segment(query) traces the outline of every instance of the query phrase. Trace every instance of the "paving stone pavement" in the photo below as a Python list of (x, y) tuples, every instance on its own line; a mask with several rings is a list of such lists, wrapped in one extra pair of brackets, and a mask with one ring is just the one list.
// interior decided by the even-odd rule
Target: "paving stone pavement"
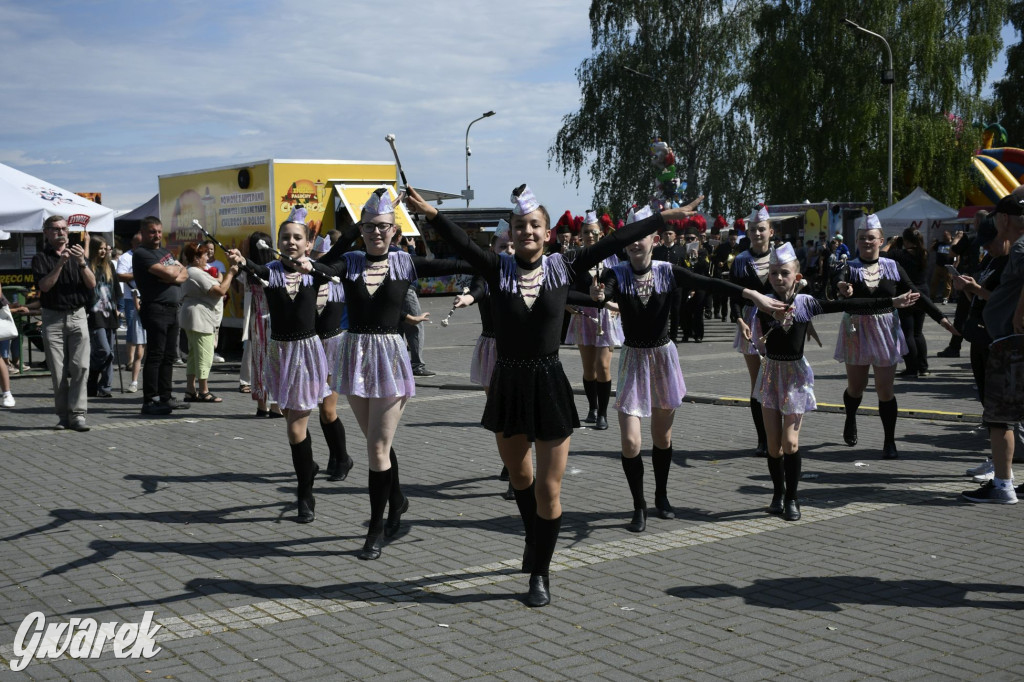
[[(282, 420), (255, 420), (250, 396), (239, 394), (230, 366), (218, 367), (210, 382), (224, 403), (194, 406), (170, 418), (140, 418), (140, 393), (90, 401), (90, 433), (54, 432), (48, 377), (15, 377), (16, 409), (0, 411), (0, 447), (7, 475), (0, 480), (1, 517), (0, 679), (342, 679), (399, 680), (502, 679), (866, 680), (1019, 679), (1024, 656), (1014, 639), (1024, 595), (1018, 540), (1023, 508), (962, 503), (957, 493), (975, 486), (962, 473), (985, 457), (966, 360), (931, 358), (932, 377), (898, 385), (900, 460), (880, 460), (881, 434), (871, 393), (865, 397), (858, 447), (841, 445), (842, 417), (827, 406), (841, 403), (843, 372), (831, 357), (839, 316), (818, 318), (824, 348), (808, 347), (823, 410), (806, 416), (801, 436), (805, 478), (801, 485), (803, 520), (791, 524), (763, 513), (771, 488), (764, 461), (750, 456), (754, 443), (747, 407), (732, 401), (750, 390), (745, 368), (731, 348), (732, 326), (711, 320), (703, 344), (679, 344), (690, 397), (677, 415), (670, 495), (679, 517), (671, 522), (651, 517), (643, 535), (625, 531), (632, 506), (618, 459), (618, 429), (577, 431), (563, 489), (564, 527), (552, 567), (552, 605), (532, 611), (520, 602), (527, 580), (516, 571), (523, 541), (515, 503), (502, 499), (493, 437), (478, 426), (484, 395), (468, 385), (468, 360), (478, 329), (476, 312), (457, 311), (449, 327), (428, 326), (425, 359), (438, 376), (422, 379), (396, 437), (404, 488), (411, 501), (407, 532), (387, 545), (378, 562), (357, 561), (368, 515), (364, 442), (347, 407), (340, 409), (357, 465), (347, 482), (316, 481), (317, 522), (296, 525), (293, 475)], [(160, 651), (148, 659), (118, 659), (109, 645), (94, 659), (33, 660), (22, 673), (11, 670), (16, 632), (28, 614), (39, 611), (53, 624), (88, 617), (100, 622), (137, 623), (152, 610)], [(581, 388), (578, 353), (562, 348), (567, 374)], [(440, 320), (451, 305), (446, 297), (424, 299), (424, 308)], [(927, 328), (931, 355), (946, 345), (941, 327)], [(315, 454), (323, 466), (327, 452), (314, 419), (311, 429)], [(654, 493), (648, 458), (647, 493)]]

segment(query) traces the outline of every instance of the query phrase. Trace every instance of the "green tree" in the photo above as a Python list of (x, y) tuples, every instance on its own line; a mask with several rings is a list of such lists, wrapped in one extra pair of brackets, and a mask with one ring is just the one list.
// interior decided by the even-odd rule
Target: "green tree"
[(655, 172), (647, 154), (652, 137), (666, 139), (676, 153), (678, 177), (687, 183), (686, 196), (707, 195), (704, 208), (717, 213), (745, 212), (753, 202), (755, 191), (752, 163), (757, 152), (751, 128), (741, 112), (743, 105), (743, 67), (749, 47), (749, 14), (747, 2), (729, 3), (701, 0), (683, 3), (673, 0), (593, 0), (590, 13), (593, 54), (576, 69), (583, 96), (579, 110), (564, 117), (563, 124), (549, 152), (549, 159), (579, 186), (584, 173), (594, 184), (593, 203), (614, 207), (619, 214), (634, 201), (644, 202), (651, 192)]
[(982, 109), (981, 88), (1001, 45), (1000, 34), (1008, 0), (867, 0), (855, 4), (844, 0), (784, 1), (764, 3), (753, 23), (757, 41), (747, 73), (751, 123), (759, 131), (768, 152), (758, 159), (757, 170), (768, 202), (791, 202), (808, 198), (874, 201), (877, 209), (885, 206), (888, 177), (888, 86), (880, 82), (879, 73), (888, 67), (888, 56), (882, 41), (844, 26), (844, 17), (886, 37), (893, 51), (895, 77), (893, 128), (894, 168), (894, 202), (918, 185), (949, 205), (961, 205), (969, 182), (969, 159), (978, 141), (978, 132), (968, 125)]
[[(1024, 147), (1024, 42), (1019, 42), (1006, 49), (1007, 68), (1003, 79), (994, 85), (995, 99), (994, 105), (999, 119), (1006, 130), (1011, 146)], [(1008, 12), (1009, 21), (1018, 33), (1024, 34), (1024, 1), (1019, 0), (1010, 4)]]

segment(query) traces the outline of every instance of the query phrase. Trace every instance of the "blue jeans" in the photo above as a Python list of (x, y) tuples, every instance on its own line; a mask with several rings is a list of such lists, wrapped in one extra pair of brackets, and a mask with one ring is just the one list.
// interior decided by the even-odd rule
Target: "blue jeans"
[(112, 386), (114, 352), (113, 354), (115, 329), (98, 328), (90, 330), (91, 351), (88, 383), (87, 389), (89, 396), (96, 395), (97, 391), (111, 392)]

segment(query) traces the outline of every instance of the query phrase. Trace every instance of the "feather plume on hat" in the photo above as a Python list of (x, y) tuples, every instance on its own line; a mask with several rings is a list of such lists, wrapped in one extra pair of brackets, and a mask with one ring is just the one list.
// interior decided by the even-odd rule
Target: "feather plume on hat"
[(603, 231), (606, 233), (614, 230), (615, 227), (611, 218), (607, 213), (600, 215), (599, 221), (602, 226)]

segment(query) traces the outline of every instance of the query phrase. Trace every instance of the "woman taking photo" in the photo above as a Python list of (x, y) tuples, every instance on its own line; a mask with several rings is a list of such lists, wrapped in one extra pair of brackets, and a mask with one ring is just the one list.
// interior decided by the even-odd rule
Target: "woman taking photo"
[[(564, 254), (544, 255), (544, 245), (550, 237), (550, 216), (525, 184), (513, 190), (510, 223), (515, 255), (498, 255), (475, 244), (464, 232), (409, 188), (408, 205), (417, 213), (425, 215), (439, 235), (484, 276), (490, 290), (498, 355), (481, 424), (495, 433), (498, 449), (509, 474), (527, 537), (522, 570), (531, 576), (526, 606), (539, 607), (550, 603), (548, 570), (561, 525), (560, 490), (573, 429), (580, 427), (572, 390), (558, 358), (561, 324), (569, 290), (575, 281), (589, 278), (589, 269), (632, 242), (663, 227), (665, 220), (687, 217), (697, 202), (629, 225), (592, 245)], [(531, 443), (535, 443), (537, 455), (536, 483), (531, 454)]]
[(209, 391), (208, 379), (213, 360), (215, 344), (215, 332), (223, 315), (223, 297), (228, 293), (231, 283), (238, 271), (237, 265), (233, 265), (219, 282), (207, 272), (209, 250), (202, 244), (189, 243), (184, 247), (183, 254), (189, 278), (182, 284), (182, 295), (179, 322), (188, 339), (189, 349), (186, 372), (187, 386), (184, 398), (185, 402), (219, 403), (223, 400)]
[(111, 263), (109, 246), (102, 238), (94, 237), (88, 242), (90, 267), (96, 278), (96, 285), (93, 291), (93, 299), (88, 311), (88, 326), (90, 334), (91, 350), (87, 388), (87, 396), (92, 397), (111, 397), (114, 360), (115, 334), (119, 324), (114, 296), (116, 277)]
[[(596, 430), (608, 429), (607, 410), (611, 392), (611, 360), (614, 347), (622, 344), (623, 338), (621, 322), (618, 315), (607, 308), (570, 306), (572, 316), (565, 340), (567, 345), (577, 345), (581, 356), (583, 371), (583, 384), (588, 403), (588, 412), (583, 422), (593, 424)], [(589, 269), (589, 277), (578, 278), (573, 287), (581, 293), (589, 294), (591, 282), (599, 279), (606, 270), (619, 264), (619, 257), (614, 253)], [(595, 212), (588, 210), (584, 219), (581, 232), (583, 248), (592, 247), (601, 237), (601, 225)]]
[[(903, 356), (905, 370), (898, 375), (903, 378), (916, 378), (928, 376), (927, 347), (923, 331), (924, 319), (927, 312), (925, 305), (919, 301), (915, 305), (899, 313), (900, 324), (907, 346), (907, 354)], [(897, 246), (889, 242), (880, 251), (899, 264), (906, 272), (911, 283), (920, 291), (925, 286), (928, 254), (924, 244), (924, 238), (917, 229), (910, 227), (903, 231), (901, 245)]]

